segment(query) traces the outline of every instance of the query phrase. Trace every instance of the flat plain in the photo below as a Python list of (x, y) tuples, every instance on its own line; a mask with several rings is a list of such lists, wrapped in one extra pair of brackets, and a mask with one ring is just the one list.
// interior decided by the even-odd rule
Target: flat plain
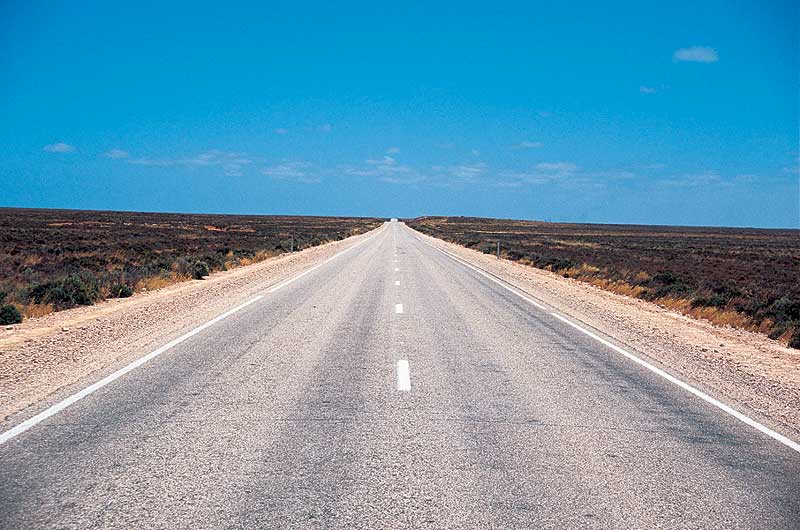
[(764, 333), (793, 347), (800, 348), (800, 231), (773, 229), (576, 224), (464, 217), (423, 217), (406, 221), (409, 226), (423, 233), (487, 253), (496, 253), (498, 241), (502, 257), (587, 282), (607, 290), (656, 302), (666, 307), (722, 325), (727, 325)]
[(105, 298), (130, 296), (134, 291), (151, 290), (191, 278), (201, 278), (212, 272), (250, 264), (292, 250), (299, 250), (366, 232), (381, 225), (378, 219), (360, 218), (186, 214), (0, 208), (0, 291), (6, 293), (5, 302), (15, 304), (28, 318), (80, 305), (90, 305)]

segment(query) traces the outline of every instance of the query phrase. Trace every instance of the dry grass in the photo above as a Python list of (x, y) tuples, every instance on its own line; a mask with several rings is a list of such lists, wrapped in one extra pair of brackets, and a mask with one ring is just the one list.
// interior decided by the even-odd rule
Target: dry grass
[(52, 304), (39, 304), (31, 303), (29, 304), (15, 304), (22, 314), (24, 318), (37, 318), (54, 312), (54, 308)]
[(153, 291), (180, 282), (190, 279), (187, 275), (182, 275), (176, 272), (170, 272), (170, 273), (157, 276), (146, 277), (141, 279), (135, 284), (134, 291)]

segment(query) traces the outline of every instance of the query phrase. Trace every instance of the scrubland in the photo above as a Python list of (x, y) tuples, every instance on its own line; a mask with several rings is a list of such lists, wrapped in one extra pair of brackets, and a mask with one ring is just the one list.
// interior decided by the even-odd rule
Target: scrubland
[(459, 217), (424, 217), (405, 221), (409, 226), (423, 233), (489, 254), (495, 253), (499, 241), (501, 256), (520, 263), (547, 270), (618, 293), (655, 302), (665, 307), (720, 325), (726, 325), (766, 334), (795, 348), (800, 348), (800, 231), (767, 229), (575, 224)]
[(0, 293), (4, 294), (3, 304), (15, 308), (25, 317), (37, 317), (59, 310), (82, 305), (89, 305), (107, 298), (127, 297), (138, 291), (151, 291), (180, 281), (202, 278), (213, 272), (251, 264), (291, 250), (299, 250), (366, 232), (380, 225), (381, 219), (355, 218), (179, 214), (0, 208)]

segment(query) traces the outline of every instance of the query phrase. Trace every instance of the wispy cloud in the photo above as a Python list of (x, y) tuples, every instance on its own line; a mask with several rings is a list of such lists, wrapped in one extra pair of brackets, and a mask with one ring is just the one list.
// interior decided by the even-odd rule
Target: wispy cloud
[(288, 130), (284, 128), (278, 128), (274, 129), (274, 132), (279, 135), (284, 135), (288, 133)]
[(114, 159), (121, 159), (129, 157), (129, 153), (126, 151), (118, 149), (112, 149), (104, 153), (106, 157)]
[(237, 152), (228, 152), (215, 149), (201, 153), (195, 156), (179, 158), (152, 158), (146, 157), (132, 158), (126, 153), (125, 157), (119, 156), (111, 158), (124, 158), (127, 163), (135, 165), (163, 167), (175, 166), (194, 167), (220, 167), (226, 176), (241, 176), (243, 173), (243, 168), (254, 163), (255, 159), (245, 153)]
[(319, 176), (312, 173), (313, 166), (309, 162), (284, 160), (277, 165), (263, 169), (262, 174), (269, 177), (281, 180), (287, 180), (305, 183), (318, 183), (322, 181)]
[(538, 116), (542, 118), (547, 118), (552, 117), (553, 113), (549, 111), (544, 110), (540, 110), (538, 111), (537, 112)]
[(487, 172), (487, 165), (482, 162), (476, 162), (474, 163), (461, 164), (447, 168), (447, 171), (449, 178), (448, 184), (474, 184), (478, 182), (480, 178)]
[(320, 125), (317, 127), (317, 130), (324, 133), (328, 133), (332, 131), (332, 125), (329, 123), (325, 123)]
[(542, 142), (536, 141), (523, 141), (515, 145), (516, 148), (523, 149), (531, 149), (540, 148), (543, 146)]
[(61, 142), (56, 143), (43, 146), (43, 150), (47, 152), (58, 153), (64, 153), (75, 152), (76, 148), (69, 144)]
[(389, 147), (386, 151), (387, 154), (399, 154), (401, 151), (399, 147)]
[(396, 184), (410, 184), (424, 181), (427, 177), (415, 169), (403, 164), (399, 163), (396, 158), (385, 154), (383, 157), (375, 159), (368, 159), (364, 161), (362, 165), (346, 165), (339, 168), (342, 173), (349, 176), (360, 177), (372, 177), (384, 182)]
[(687, 188), (714, 187), (734, 184), (733, 179), (723, 178), (717, 170), (703, 170), (697, 172), (669, 175), (655, 181), (656, 184), (663, 187), (676, 188), (674, 187)]
[(568, 162), (547, 162), (545, 163), (540, 163), (535, 166), (536, 169), (542, 172), (555, 175), (568, 175), (573, 173), (578, 169), (576, 164)]
[(658, 91), (655, 87), (645, 86), (643, 85), (639, 87), (639, 92), (643, 94), (654, 94)]
[(690, 62), (711, 63), (716, 62), (720, 59), (717, 52), (714, 48), (703, 46), (692, 46), (687, 48), (682, 48), (675, 51), (673, 55), (673, 61), (678, 62)]

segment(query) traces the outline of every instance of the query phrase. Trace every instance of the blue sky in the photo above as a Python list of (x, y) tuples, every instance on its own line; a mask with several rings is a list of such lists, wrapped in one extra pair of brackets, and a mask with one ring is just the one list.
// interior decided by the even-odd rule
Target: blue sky
[(162, 211), (410, 216), (430, 214), (471, 215), (585, 222), (800, 227), (800, 184), (798, 180), (798, 9), (793, 2), (594, 2), (444, 3), (436, 4), (224, 2), (150, 3), (5, 1), (0, 12), (0, 205)]

